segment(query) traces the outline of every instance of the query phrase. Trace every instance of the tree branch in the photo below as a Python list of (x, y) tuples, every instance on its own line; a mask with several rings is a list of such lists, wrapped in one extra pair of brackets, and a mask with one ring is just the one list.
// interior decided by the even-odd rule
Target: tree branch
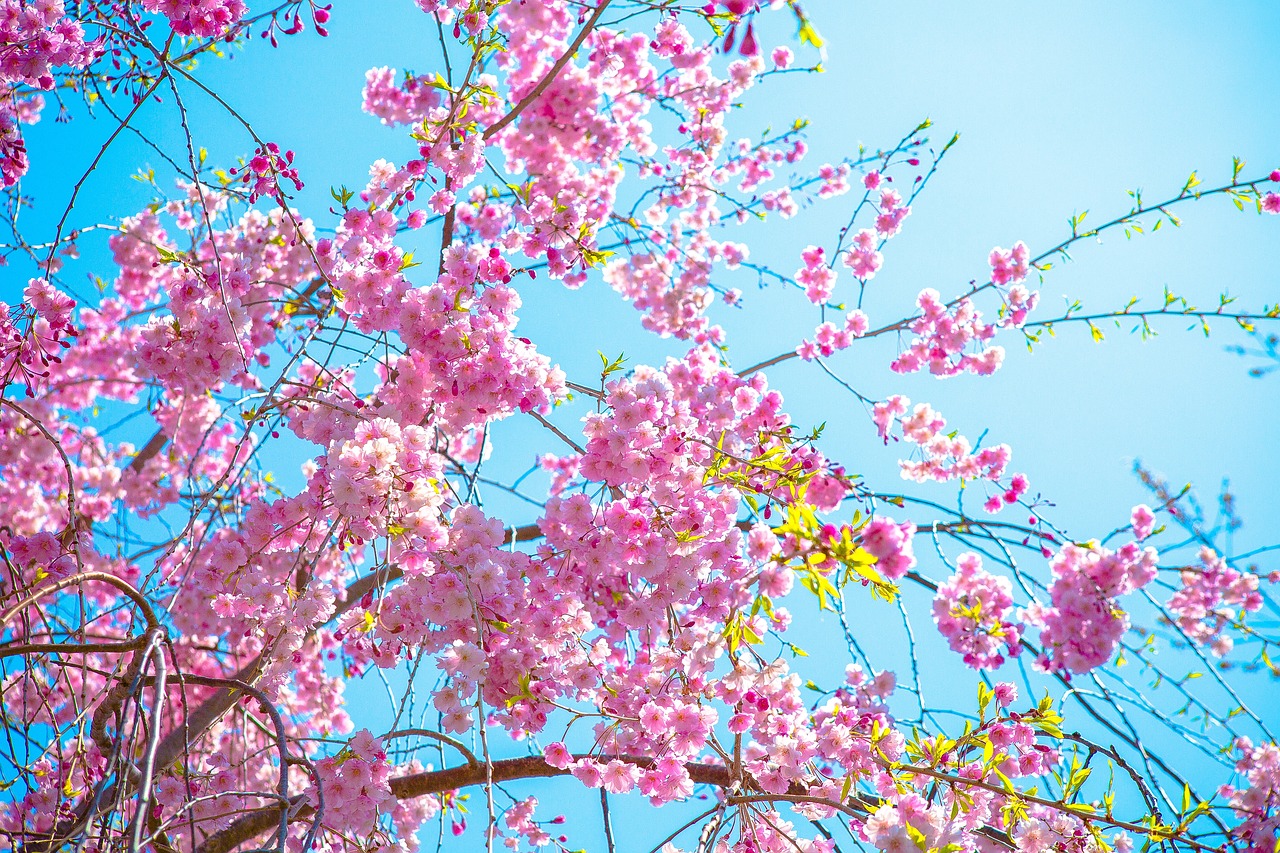
[(483, 132), (483, 139), (488, 140), (511, 123), (548, 88), (579, 48), (597, 24), (611, 0), (601, 0), (595, 11), (587, 21), (575, 39), (556, 62), (546, 76), (528, 93), (502, 118)]

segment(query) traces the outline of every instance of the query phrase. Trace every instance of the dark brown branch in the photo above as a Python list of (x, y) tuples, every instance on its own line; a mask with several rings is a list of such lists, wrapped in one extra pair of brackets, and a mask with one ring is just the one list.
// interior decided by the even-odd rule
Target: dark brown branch
[[(486, 781), (486, 767), (482, 764), (469, 764), (443, 770), (419, 773), (390, 780), (391, 791), (397, 798), (406, 799), (436, 794), (482, 784)], [(280, 811), (279, 806), (270, 806), (245, 815), (224, 829), (208, 837), (204, 843), (195, 849), (195, 853), (225, 853), (279, 825)], [(570, 770), (552, 767), (541, 755), (496, 761), (491, 764), (493, 783), (570, 775)], [(727, 788), (730, 783), (728, 767), (689, 762), (685, 767), (694, 783)], [(655, 759), (639, 756), (583, 756), (575, 758), (616, 758), (643, 768), (653, 767)], [(308, 818), (313, 811), (303, 798), (295, 798), (290, 821)]]
[(157, 431), (137, 453), (127, 466), (127, 470), (139, 473), (145, 464), (157, 455), (165, 447), (169, 439), (162, 429)]

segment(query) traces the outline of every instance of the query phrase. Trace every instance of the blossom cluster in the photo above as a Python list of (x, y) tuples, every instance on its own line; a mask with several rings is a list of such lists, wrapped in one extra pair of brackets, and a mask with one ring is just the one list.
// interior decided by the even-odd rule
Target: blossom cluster
[(1245, 842), (1248, 853), (1271, 853), (1280, 839), (1280, 747), (1273, 743), (1263, 743), (1255, 746), (1248, 738), (1238, 738), (1233, 745), (1240, 757), (1236, 764), (1236, 772), (1243, 776), (1245, 784), (1240, 787), (1225, 785), (1220, 791), (1242, 822), (1232, 830), (1232, 835)]
[(810, 245), (802, 254), (804, 265), (795, 274), (796, 282), (804, 289), (806, 297), (812, 303), (820, 305), (830, 298), (836, 278), (836, 272), (826, 264), (824, 248)]
[(384, 124), (392, 126), (410, 124), (421, 121), (440, 104), (440, 91), (424, 78), (405, 73), (398, 83), (395, 69), (387, 67), (377, 67), (366, 72), (366, 81), (363, 91), (363, 110), (381, 119)]
[(0, 389), (12, 382), (22, 382), (30, 395), (50, 374), (50, 366), (62, 362), (62, 352), (79, 333), (72, 318), (75, 302), (44, 279), (31, 279), (23, 292), (24, 300), (16, 312), (8, 304), (0, 303)]
[(1246, 613), (1259, 611), (1264, 603), (1259, 588), (1259, 577), (1254, 573), (1233, 568), (1215, 552), (1206, 546), (1198, 553), (1199, 565), (1188, 566), (1180, 573), (1181, 587), (1172, 594), (1166, 606), (1179, 630), (1194, 642), (1208, 646), (1216, 656), (1224, 656), (1232, 649), (1233, 639), (1224, 631), (1239, 621)]
[[(396, 799), (390, 790), (389, 781), (391, 767), (379, 742), (368, 730), (361, 730), (352, 737), (342, 753), (316, 762), (316, 771), (324, 792), (324, 815), (328, 825), (340, 831), (355, 831), (365, 838), (373, 834), (380, 814), (390, 812), (396, 804)], [(320, 805), (319, 794), (313, 787), (309, 797), (314, 808)]]
[[(90, 790), (108, 775), (108, 762), (95, 742), (78, 740), (67, 744), (52, 744), (34, 764), (34, 776), (37, 783), (27, 790), (11, 796), (13, 801), (0, 809), (0, 831), (12, 833), (30, 832), (51, 833), (63, 821), (73, 819), (74, 812), (65, 796), (65, 790)], [(3, 680), (4, 711), (27, 720), (37, 716), (34, 712), (39, 703), (42, 691), (32, 691), (30, 685), (22, 683), (22, 674), (16, 674)], [(31, 707), (23, 707), (27, 701)]]
[(877, 559), (876, 567), (887, 579), (894, 580), (901, 578), (917, 564), (912, 547), (912, 540), (916, 531), (915, 525), (910, 522), (899, 523), (885, 516), (873, 516), (861, 533), (861, 547)]
[(994, 248), (990, 254), (991, 276), (990, 281), (1003, 296), (999, 325), (1008, 328), (1020, 328), (1025, 322), (1028, 314), (1035, 309), (1039, 300), (1039, 293), (1031, 290), (1023, 284), (1030, 271), (1029, 248), (1019, 240), (1012, 249)]
[(1021, 649), (1021, 626), (1009, 620), (1013, 607), (1012, 586), (1009, 579), (993, 575), (983, 569), (981, 558), (972, 552), (959, 556), (955, 574), (939, 587), (933, 602), (934, 621), (953, 651), (963, 655), (966, 664), (976, 669), (996, 669), (1004, 663), (1006, 656), (1016, 657)]
[(851, 248), (842, 255), (842, 261), (852, 272), (855, 277), (862, 281), (867, 281), (874, 277), (883, 265), (883, 256), (879, 250), (876, 233), (868, 229), (862, 229), (851, 239)]
[(347, 520), (347, 529), (358, 538), (370, 538), (393, 525), (406, 536), (427, 540), (438, 540), (445, 536), (439, 525), (439, 512), (443, 500), (437, 483), (442, 473), (442, 459), (433, 449), (427, 430), (412, 424), (404, 426), (389, 418), (375, 418), (358, 424), (349, 439), (333, 442), (325, 458), (324, 471), (334, 510)]
[(1155, 578), (1158, 554), (1154, 548), (1142, 548), (1132, 541), (1113, 552), (1094, 541), (1083, 545), (1065, 544), (1049, 563), (1054, 577), (1050, 606), (1034, 603), (1025, 609), (1025, 621), (1041, 627), (1042, 659), (1037, 663), (1048, 670), (1075, 673), (1087, 672), (1107, 662), (1129, 626), (1128, 614), (1117, 605), (1117, 598), (1146, 586)]
[[(808, 151), (807, 143), (801, 138), (797, 137), (787, 140), (787, 145), (755, 144), (746, 139), (739, 139), (735, 146), (736, 152), (728, 158), (716, 175), (717, 181), (727, 181), (730, 176), (742, 176), (737, 186), (740, 191), (750, 192), (776, 177), (773, 167), (782, 163), (793, 164), (798, 163)], [(840, 170), (828, 165), (826, 181), (838, 181)], [(843, 166), (845, 175), (849, 167)]]
[[(997, 327), (983, 322), (981, 313), (969, 298), (963, 298), (951, 303), (943, 303), (938, 291), (927, 287), (918, 295), (917, 306), (922, 313), (907, 325), (915, 337), (890, 365), (898, 373), (913, 373), (927, 368), (931, 374), (940, 377), (948, 377), (968, 372), (983, 376), (992, 374), (1001, 366), (1005, 354), (1004, 347), (990, 344)], [(965, 352), (972, 345), (977, 352)]]
[(1029, 484), (1025, 475), (1015, 473), (1003, 484), (1005, 474), (1012, 452), (1008, 445), (1002, 444), (975, 450), (966, 437), (945, 431), (947, 421), (928, 404), (917, 404), (908, 416), (909, 399), (901, 395), (895, 395), (873, 406), (873, 420), (882, 438), (887, 442), (891, 436), (895, 423), (901, 425), (901, 438), (919, 447), (922, 457), (917, 460), (902, 460), (899, 464), (903, 478), (920, 482), (982, 479), (998, 487), (1000, 491), (990, 496), (983, 507), (990, 513), (998, 512), (1003, 506), (1016, 503), (1027, 491)]
[(241, 344), (251, 326), (242, 301), (250, 292), (252, 283), (244, 271), (236, 270), (221, 276), (194, 272), (184, 276), (170, 291), (172, 315), (153, 322), (142, 330), (137, 359), (144, 371), (169, 387), (182, 391), (198, 391), (214, 387), (227, 379), (238, 370), (247, 372), (251, 351)]
[(164, 15), (169, 21), (174, 32), (183, 35), (211, 39), (224, 37), (238, 24), (248, 11), (247, 4), (242, 0), (142, 0), (143, 9)]
[(304, 185), (299, 176), (298, 169), (293, 165), (294, 153), (291, 149), (281, 154), (278, 143), (268, 142), (258, 148), (243, 170), (231, 169), (230, 173), (234, 175), (240, 172), (240, 180), (249, 188), (249, 202), (252, 203), (262, 196), (274, 198), (283, 206), (285, 202), (285, 196), (281, 181), (292, 181), (295, 190), (301, 190)]
[[(1269, 191), (1263, 195), (1259, 201), (1262, 211), (1274, 215), (1280, 215), (1280, 193)], [(1269, 175), (1269, 179), (1275, 183), (1280, 183), (1280, 169), (1272, 171)]]

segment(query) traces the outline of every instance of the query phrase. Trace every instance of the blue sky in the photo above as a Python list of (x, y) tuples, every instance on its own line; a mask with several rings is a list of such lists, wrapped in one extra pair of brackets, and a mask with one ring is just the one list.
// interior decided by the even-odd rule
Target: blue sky
[[(902, 317), (924, 286), (950, 296), (986, 273), (989, 249), (1024, 239), (1035, 253), (1065, 237), (1071, 214), (1087, 209), (1098, 222), (1128, 210), (1130, 188), (1151, 199), (1174, 196), (1194, 168), (1209, 187), (1229, 180), (1233, 155), (1246, 159), (1245, 177), (1280, 168), (1280, 7), (1273, 3), (1206, 3), (948, 4), (810, 0), (804, 4), (828, 43), (824, 74), (780, 76), (752, 93), (730, 132), (746, 137), (808, 117), (811, 167), (894, 142), (927, 116), (935, 146), (963, 134), (886, 253), (866, 306), (874, 321)], [(1130, 470), (1136, 458), (1177, 483), (1192, 482), (1210, 505), (1221, 480), (1229, 476), (1245, 523), (1235, 542), (1240, 551), (1271, 544), (1279, 504), (1280, 456), (1274, 445), (1280, 410), (1279, 377), (1257, 380), (1246, 375), (1250, 363), (1224, 349), (1244, 341), (1230, 323), (1217, 323), (1209, 340), (1175, 317), (1159, 322), (1151, 342), (1105, 324), (1106, 342), (1094, 345), (1083, 325), (1062, 326), (1057, 338), (1029, 353), (1011, 338), (1005, 367), (992, 378), (899, 377), (887, 370), (895, 342), (860, 345), (832, 360), (831, 368), (874, 399), (896, 392), (933, 403), (957, 430), (1014, 447), (1014, 467), (1056, 505), (1051, 517), (1078, 540), (1106, 534), (1148, 497)], [(308, 188), (297, 199), (303, 211), (325, 226), (329, 186), (360, 186), (376, 157), (402, 161), (413, 148), (405, 136), (358, 112), (364, 70), (381, 64), (428, 73), (438, 66), (433, 30), (409, 0), (338, 1), (327, 38), (288, 38), (274, 51), (259, 39), (228, 61), (203, 63), (196, 74), (241, 111), (262, 136), (294, 149)], [(1133, 295), (1156, 306), (1166, 286), (1198, 305), (1213, 304), (1224, 290), (1249, 308), (1279, 301), (1280, 218), (1240, 214), (1223, 198), (1179, 207), (1184, 226), (1128, 240), (1117, 234), (1081, 245), (1045, 278), (1039, 318), (1051, 317), (1066, 293), (1096, 310), (1117, 309)], [(683, 351), (679, 342), (642, 337), (635, 312), (598, 281), (575, 293), (541, 279), (523, 288), (522, 331), (585, 385), (598, 373), (598, 349), (648, 363)], [(814, 368), (793, 361), (770, 372), (799, 425), (827, 422), (824, 449), (883, 488), (897, 488), (896, 451), (878, 442), (859, 403)], [(27, 134), (34, 168), (23, 187), (38, 203), (26, 217), (30, 237), (48, 237), (73, 184), (112, 127), (79, 114), (70, 125), (53, 123), (52, 112)], [(745, 278), (724, 283), (747, 290), (745, 311), (718, 306), (712, 316), (728, 328), (733, 363), (744, 366), (789, 349), (818, 322), (816, 310), (780, 287), (759, 291)], [(74, 226), (129, 214), (151, 199), (151, 189), (127, 177), (143, 165), (164, 166), (138, 138), (126, 135), (87, 182)], [(755, 259), (790, 273), (808, 243), (831, 245), (852, 204), (846, 196), (792, 220), (746, 231)], [(190, 86), (184, 92), (197, 141), (223, 162), (252, 150), (252, 142)], [(529, 423), (510, 423), (495, 431), (503, 466), (518, 472), (548, 446)], [(137, 127), (165, 148), (182, 150), (172, 102), (144, 108)], [(111, 278), (102, 247), (85, 243), (85, 269)], [(24, 280), (17, 268), (0, 272), (0, 295), (9, 299)], [(812, 653), (825, 641), (816, 621), (800, 633)], [(1254, 681), (1259, 710), (1277, 710), (1260, 679)], [(968, 701), (973, 688), (967, 679), (955, 690)]]

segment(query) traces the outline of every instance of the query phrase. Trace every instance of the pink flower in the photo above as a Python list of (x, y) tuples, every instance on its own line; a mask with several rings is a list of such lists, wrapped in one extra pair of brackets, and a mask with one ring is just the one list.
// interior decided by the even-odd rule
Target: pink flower
[(611, 760), (606, 766), (603, 772), (603, 787), (611, 793), (620, 794), (628, 792), (636, 786), (640, 776), (640, 771), (635, 765), (619, 760)]
[(916, 527), (910, 522), (899, 524), (889, 518), (875, 515), (861, 533), (861, 547), (877, 558), (876, 568), (888, 579), (895, 580), (900, 578), (916, 565), (911, 542)]
[(591, 759), (581, 759), (571, 764), (571, 774), (588, 787), (597, 788), (602, 786), (604, 777), (599, 763)]
[(1142, 503), (1133, 507), (1131, 514), (1131, 525), (1135, 538), (1140, 541), (1145, 539), (1152, 534), (1156, 519), (1154, 514), (1150, 508)]
[(1013, 702), (1017, 701), (1018, 693), (1016, 685), (1006, 682), (1000, 682), (994, 687), (995, 698), (998, 704), (1002, 707), (1009, 707)]
[(556, 742), (548, 745), (544, 750), (543, 754), (545, 759), (549, 765), (558, 769), (567, 769), (574, 760), (572, 755), (563, 742)]
[(1019, 283), (1027, 277), (1029, 269), (1029, 249), (1022, 241), (1017, 241), (1011, 250), (1005, 250), (999, 247), (994, 248), (988, 258), (992, 269), (991, 280), (994, 285), (1001, 286)]
[(858, 338), (864, 336), (869, 329), (869, 318), (864, 312), (858, 309), (855, 309), (846, 315), (845, 328), (853, 337)]

